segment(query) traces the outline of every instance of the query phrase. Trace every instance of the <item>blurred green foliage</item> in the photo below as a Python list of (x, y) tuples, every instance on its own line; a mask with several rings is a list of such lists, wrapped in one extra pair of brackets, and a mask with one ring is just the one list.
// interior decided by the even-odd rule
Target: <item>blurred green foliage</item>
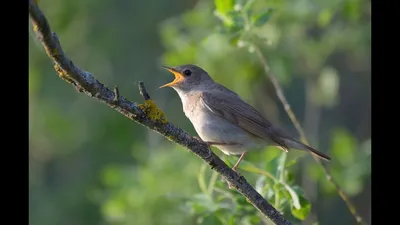
[[(293, 135), (297, 134), (287, 116), (254, 51), (255, 46), (262, 49), (271, 69), (280, 81), (288, 101), (304, 127), (312, 145), (333, 157), (329, 167), (334, 178), (354, 202), (364, 219), (370, 222), (370, 156), (371, 152), (370, 115), (370, 2), (362, 0), (340, 0), (336, 1), (308, 0), (263, 1), (259, 0), (206, 0), (194, 1), (172, 0), (154, 3), (143, 1), (113, 1), (41, 0), (40, 5), (54, 30), (58, 35), (66, 53), (79, 67), (92, 73), (109, 87), (118, 84), (122, 95), (136, 101), (142, 101), (137, 90), (137, 81), (143, 80), (151, 96), (166, 113), (169, 121), (195, 134), (188, 120), (184, 118), (180, 101), (173, 90), (158, 90), (158, 86), (172, 79), (168, 73), (158, 68), (161, 63), (172, 66), (189, 63), (196, 64), (206, 69), (214, 79), (235, 91), (257, 108), (272, 121), (282, 126)], [(30, 184), (30, 223), (34, 225), (73, 224), (208, 224), (270, 224), (236, 190), (230, 190), (224, 181), (192, 154), (127, 119), (105, 106), (79, 93), (57, 77), (48, 58), (30, 28), (29, 78), (30, 122), (29, 126), (30, 152), (29, 178)], [(325, 176), (320, 166), (307, 153), (291, 151), (287, 155), (270, 146), (266, 151), (249, 153), (238, 169), (254, 187), (289, 219), (298, 224), (356, 224), (347, 208)], [(214, 149), (231, 167), (238, 158), (224, 155)]]

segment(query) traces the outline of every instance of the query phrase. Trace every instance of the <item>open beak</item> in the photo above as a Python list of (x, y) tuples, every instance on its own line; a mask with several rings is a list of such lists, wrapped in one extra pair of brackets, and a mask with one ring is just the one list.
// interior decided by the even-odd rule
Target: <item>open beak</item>
[(170, 72), (174, 74), (175, 78), (172, 82), (166, 84), (159, 87), (160, 88), (171, 86), (172, 86), (183, 81), (184, 80), (184, 76), (174, 69), (170, 67), (165, 66), (161, 66), (166, 69)]

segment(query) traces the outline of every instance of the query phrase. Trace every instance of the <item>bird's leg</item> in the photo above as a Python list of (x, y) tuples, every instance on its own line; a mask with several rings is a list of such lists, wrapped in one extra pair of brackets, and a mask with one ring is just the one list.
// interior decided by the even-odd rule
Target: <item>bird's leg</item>
[[(236, 163), (232, 168), (232, 170), (238, 174), (239, 176), (240, 174), (236, 171), (236, 167), (237, 168), (244, 157), (246, 153), (245, 151), (244, 153), (242, 153), (239, 159)], [(236, 143), (226, 143), (210, 142), (205, 142), (209, 145), (239, 145)]]
[(236, 169), (239, 165), (240, 163), (243, 159), (246, 153), (247, 152), (243, 152), (240, 157), (236, 163), (232, 168), (232, 170), (236, 172), (237, 174), (238, 172), (236, 170)]
[[(235, 164), (232, 169), (239, 177), (241, 175), (236, 171), (236, 167), (237, 168), (244, 157), (246, 153), (245, 151), (240, 157), (236, 164)], [(227, 143), (211, 142), (204, 142), (210, 146), (213, 145), (239, 145), (236, 143)], [(234, 188), (228, 180), (227, 183), (228, 181), (228, 185), (229, 189), (233, 189)]]
[[(239, 165), (240, 163), (243, 159), (246, 153), (247, 152), (243, 152), (236, 163), (232, 168), (233, 171), (239, 176), (240, 176), (240, 173), (237, 172), (236, 169)], [(231, 189), (233, 189), (233, 185), (232, 187), (231, 183), (228, 182), (228, 187)]]
[[(236, 163), (232, 168), (232, 170), (238, 174), (239, 176), (240, 174), (236, 171), (236, 167), (237, 168), (244, 157), (246, 153), (245, 151), (244, 153), (242, 153), (239, 159)], [(239, 145), (236, 143), (226, 143), (212, 142), (208, 142), (206, 141), (205, 143), (210, 146), (213, 145)]]

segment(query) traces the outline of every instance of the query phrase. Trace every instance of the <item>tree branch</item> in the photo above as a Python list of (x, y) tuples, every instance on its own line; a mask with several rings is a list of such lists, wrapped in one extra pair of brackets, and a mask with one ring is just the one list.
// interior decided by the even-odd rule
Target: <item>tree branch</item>
[(55, 64), (54, 67), (60, 77), (75, 87), (78, 91), (83, 93), (106, 104), (120, 113), (132, 120), (160, 134), (166, 138), (188, 149), (199, 157), (208, 164), (232, 186), (238, 190), (247, 200), (263, 214), (279, 225), (287, 225), (291, 224), (248, 183), (244, 177), (238, 175), (229, 168), (218, 156), (213, 153), (205, 143), (194, 138), (183, 130), (167, 122), (163, 114), (150, 98), (145, 89), (143, 82), (139, 82), (139, 88), (142, 95), (145, 99), (145, 105), (140, 105), (129, 101), (120, 95), (117, 87), (112, 90), (101, 83), (90, 73), (79, 69), (72, 62), (64, 53), (57, 37), (55, 33), (52, 33), (47, 20), (37, 5), (34, 0), (29, 0), (29, 13), (34, 29), (43, 45), (47, 54)]
[[(283, 105), (286, 112), (300, 135), (301, 140), (308, 145), (308, 141), (304, 131), (297, 119), (290, 106), (285, 96), (276, 76), (270, 72), (270, 69), (266, 59), (263, 55), (259, 47), (255, 45), (255, 51), (264, 68), (264, 71), (271, 81), (276, 91), (277, 96)], [(333, 178), (328, 169), (326, 165), (317, 157), (313, 154), (311, 154), (316, 161), (321, 165), (326, 176), (327, 180), (333, 184), (337, 192), (346, 204), (358, 224), (362, 225), (366, 224), (362, 218), (358, 213), (355, 207), (349, 198), (344, 192)]]

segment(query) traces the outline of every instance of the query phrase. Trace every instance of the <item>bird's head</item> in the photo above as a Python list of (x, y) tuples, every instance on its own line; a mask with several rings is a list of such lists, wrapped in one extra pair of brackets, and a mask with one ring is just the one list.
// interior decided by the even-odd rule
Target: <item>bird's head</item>
[(208, 85), (213, 83), (212, 79), (206, 71), (195, 65), (187, 64), (182, 66), (172, 67), (162, 66), (166, 69), (173, 74), (174, 74), (175, 78), (172, 82), (163, 85), (159, 88), (167, 87), (171, 87), (178, 91), (185, 91), (185, 92), (193, 90), (198, 90), (203, 88)]

